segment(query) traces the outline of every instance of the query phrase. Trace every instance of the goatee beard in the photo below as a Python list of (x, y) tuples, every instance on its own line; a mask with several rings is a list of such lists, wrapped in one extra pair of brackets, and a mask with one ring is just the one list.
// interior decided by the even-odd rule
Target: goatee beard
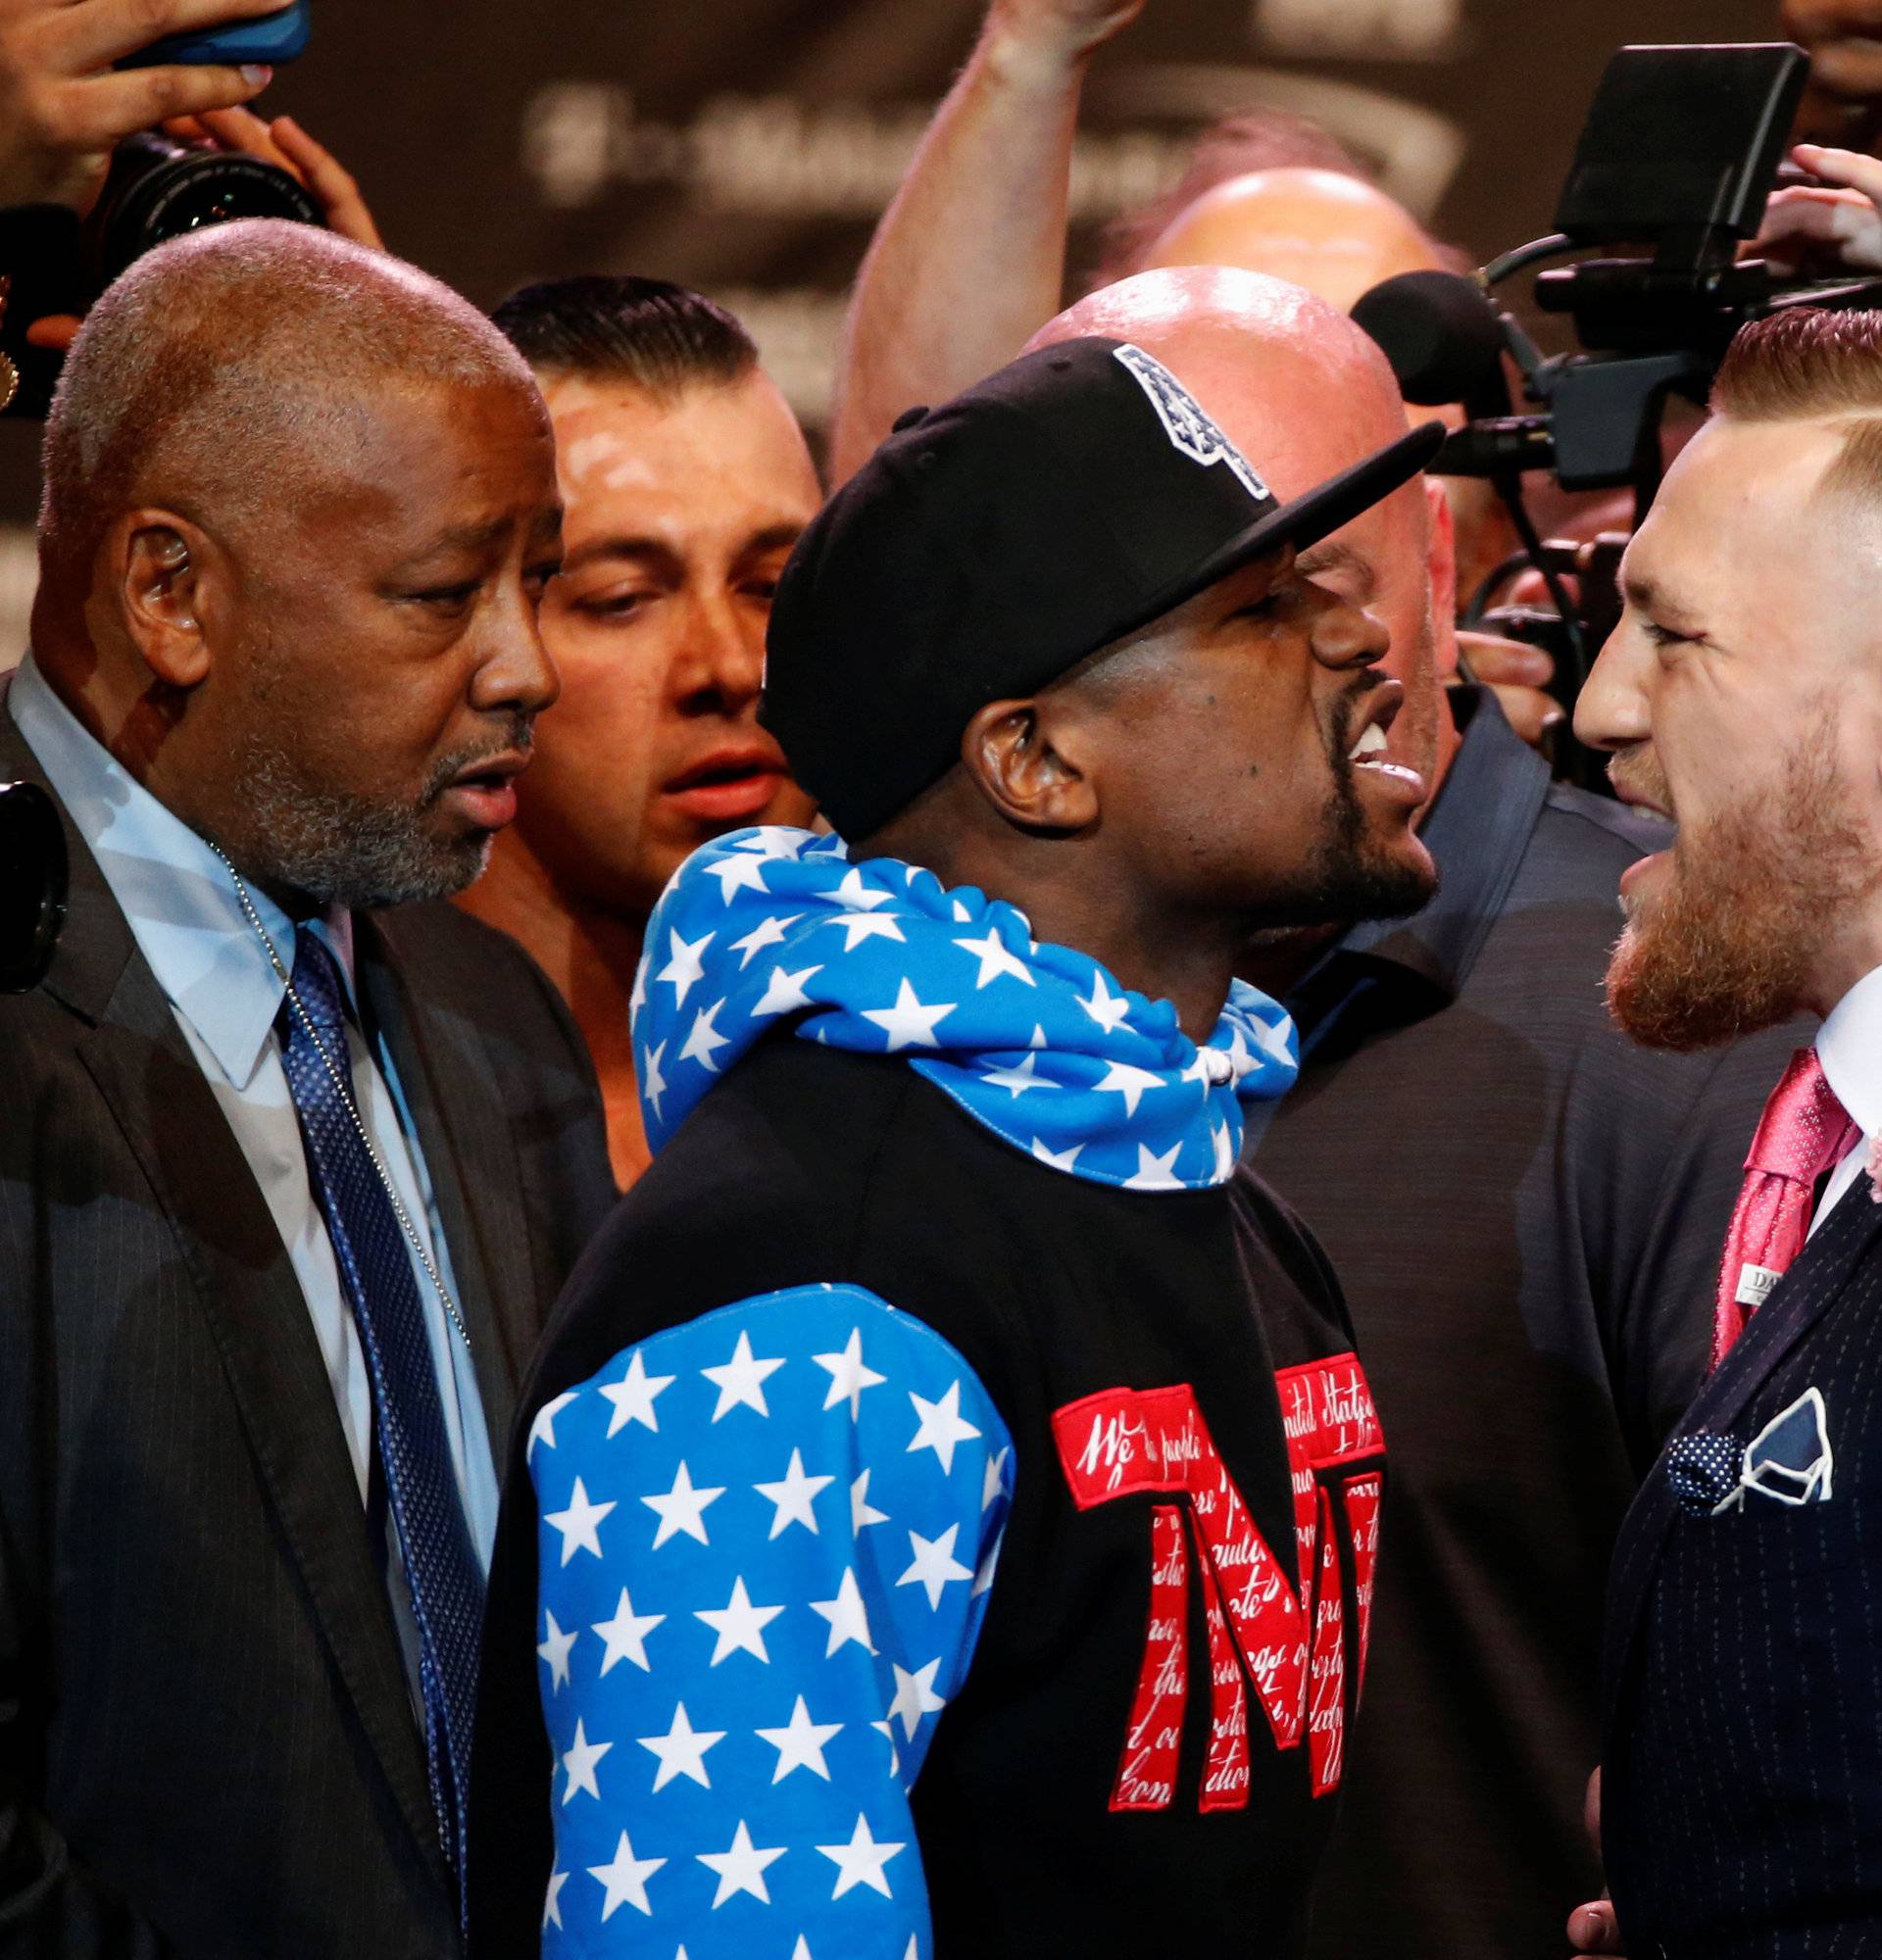
[(1835, 718), (1830, 714), (1787, 757), (1777, 793), (1767, 804), (1730, 809), (1679, 843), (1664, 891), (1642, 904), (1613, 950), (1607, 980), (1609, 1011), (1624, 1032), (1647, 1047), (1685, 1053), (1722, 1044), (1779, 1024), (1802, 1007), (1813, 955), (1839, 921), (1882, 889), (1882, 868), (1851, 812), (1835, 768)]

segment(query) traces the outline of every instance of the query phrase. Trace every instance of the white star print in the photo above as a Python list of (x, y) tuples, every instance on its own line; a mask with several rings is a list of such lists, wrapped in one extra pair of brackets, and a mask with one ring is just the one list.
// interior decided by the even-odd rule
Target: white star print
[(945, 1586), (954, 1581), (969, 1581), (973, 1576), (971, 1569), (960, 1563), (953, 1554), (960, 1525), (954, 1523), (940, 1537), (931, 1541), (913, 1531), (909, 1532), (913, 1561), (897, 1582), (898, 1587), (918, 1583), (926, 1591), (931, 1609), (938, 1609)]
[(886, 1052), (892, 1054), (909, 1047), (939, 1047), (934, 1031), (940, 1020), (956, 1010), (957, 1004), (924, 1004), (919, 1001), (907, 977), (901, 979), (895, 1004), (890, 1008), (863, 1010), (862, 1017), (884, 1029), (888, 1037)]
[(762, 1384), (784, 1365), (784, 1357), (755, 1359), (748, 1333), (741, 1331), (731, 1359), (719, 1366), (703, 1368), (700, 1372), (718, 1387), (719, 1393), (712, 1420), (716, 1423), (736, 1406), (750, 1406), (761, 1416), (768, 1418), (768, 1409)]
[(945, 1474), (951, 1474), (954, 1451), (959, 1443), (980, 1436), (981, 1432), (959, 1414), (961, 1384), (957, 1379), (938, 1401), (930, 1402), (910, 1391), (910, 1398), (919, 1418), (916, 1434), (907, 1446), (910, 1452), (923, 1448), (932, 1448)]
[(619, 1835), (615, 1860), (609, 1865), (588, 1868), (589, 1875), (603, 1884), (607, 1893), (600, 1918), (604, 1924), (623, 1902), (632, 1904), (642, 1913), (651, 1916), (645, 1882), (667, 1864), (664, 1858), (635, 1860), (627, 1832)]
[(1218, 1127), (1212, 1126), (1211, 1135), (1214, 1152), (1214, 1177), (1216, 1182), (1224, 1182), (1232, 1175), (1235, 1163), (1235, 1151), (1229, 1127), (1225, 1124)]
[(817, 1845), (817, 1850), (838, 1865), (838, 1875), (832, 1896), (836, 1899), (858, 1885), (867, 1886), (886, 1897), (893, 1896), (883, 1867), (905, 1847), (904, 1841), (874, 1841), (865, 1815), (859, 1812), (853, 1837), (847, 1844)]
[(765, 994), (750, 1011), (750, 1017), (755, 1019), (810, 1007), (814, 1004), (805, 990), (805, 983), (822, 969), (821, 965), (815, 964), (795, 972), (788, 972), (780, 966), (772, 969)]
[(724, 1487), (695, 1488), (691, 1482), (687, 1466), (682, 1459), (672, 1488), (668, 1494), (644, 1495), (640, 1501), (655, 1511), (661, 1520), (652, 1547), (657, 1549), (675, 1534), (683, 1533), (703, 1544), (710, 1544), (703, 1519), (704, 1510), (723, 1494)]
[(559, 1929), (564, 1928), (559, 1903), (560, 1894), (571, 1874), (556, 1870), (550, 1877), (546, 1893), (542, 1926), (545, 1931), (552, 1924)]
[(1031, 1144), (1030, 1153), (1036, 1159), (1052, 1167), (1068, 1172), (1073, 1170), (1077, 1159), (1084, 1147), (1082, 1143), (1073, 1146), (1064, 1152), (1056, 1152), (1049, 1149), (1040, 1138), (1034, 1137)]
[(826, 1411), (845, 1400), (849, 1400), (853, 1422), (859, 1419), (861, 1395), (868, 1388), (882, 1383), (886, 1377), (867, 1367), (862, 1355), (860, 1327), (853, 1329), (843, 1351), (814, 1355), (813, 1360), (831, 1374), (831, 1381), (822, 1405)]
[(723, 903), (728, 906), (737, 891), (747, 889), (768, 896), (768, 889), (764, 880), (765, 857), (737, 852), (702, 865), (702, 875), (716, 876), (720, 880)]
[(644, 1051), (640, 1080), (641, 1093), (653, 1107), (657, 1116), (663, 1116), (662, 1099), (669, 1085), (662, 1072), (661, 1065), (669, 1043), (664, 1040), (652, 1049)]
[(726, 1004), (726, 1001), (722, 999), (696, 1014), (693, 1025), (677, 1058), (697, 1060), (708, 1072), (718, 1073), (718, 1067), (713, 1057), (717, 1050), (729, 1046), (729, 1039), (717, 1033), (716, 1016)]
[(1123, 1189), (1146, 1190), (1166, 1190), (1183, 1188), (1182, 1180), (1175, 1175), (1173, 1167), (1182, 1148), (1180, 1141), (1161, 1156), (1156, 1154), (1144, 1144), (1138, 1144), (1138, 1166), (1136, 1172), (1124, 1182)]
[(635, 1615), (627, 1588), (622, 1587), (614, 1618), (593, 1624), (592, 1631), (604, 1640), (605, 1650), (599, 1673), (604, 1678), (619, 1660), (627, 1659), (645, 1671), (651, 1671), (645, 1648), (645, 1637), (666, 1620), (663, 1614)]
[(652, 1788), (656, 1793), (676, 1777), (683, 1776), (704, 1788), (712, 1788), (703, 1762), (706, 1752), (723, 1739), (725, 1732), (702, 1732), (693, 1730), (682, 1701), (676, 1705), (671, 1725), (665, 1736), (636, 1738), (638, 1744), (657, 1757), (659, 1765)]
[(812, 1720), (804, 1695), (798, 1694), (789, 1724), (785, 1728), (760, 1729), (755, 1732), (759, 1738), (778, 1750), (778, 1761), (771, 1781), (775, 1785), (796, 1769), (805, 1768), (826, 1782), (831, 1780), (824, 1756), (824, 1745), (842, 1730), (843, 1724), (818, 1725)]
[(554, 1397), (543, 1405), (532, 1422), (525, 1448), (525, 1459), (532, 1455), (537, 1443), (545, 1443), (552, 1449), (557, 1446), (554, 1431), (555, 1418), (563, 1410), (578, 1398), (577, 1392), (569, 1392)]
[(802, 1524), (814, 1535), (819, 1535), (814, 1508), (814, 1498), (835, 1480), (830, 1474), (813, 1478), (805, 1474), (800, 1449), (793, 1448), (784, 1478), (778, 1482), (755, 1484), (754, 1489), (774, 1505), (775, 1512), (768, 1538), (774, 1540), (793, 1523)]
[(986, 1067), (981, 1080), (988, 1086), (1008, 1089), (1014, 1101), (1032, 1089), (1050, 1090), (1060, 1086), (1037, 1076), (1037, 1055), (1029, 1051), (1016, 1068)]
[(1107, 1034), (1115, 1030), (1127, 1017), (1129, 1010), (1127, 999), (1113, 997), (1107, 989), (1103, 972), (1099, 970), (1094, 973), (1094, 992), (1089, 1000), (1077, 996), (1078, 1004), (1092, 1020)]
[(872, 1722), (869, 1726), (887, 1739), (889, 1746), (888, 1774), (892, 1777), (899, 1776), (899, 1754), (894, 1738), (893, 1722), (886, 1720)]
[(989, 1509), (1005, 1489), (1005, 1473), (1012, 1454), (1011, 1446), (1003, 1446), (998, 1452), (989, 1458), (984, 1472), (981, 1509), (982, 1513)]
[(1180, 1079), (1184, 1081), (1194, 1081), (1207, 1087), (1211, 1085), (1213, 1072), (1209, 1057), (1213, 1051), (1206, 1047), (1198, 1049), (1195, 1056), (1190, 1065), (1182, 1071)]
[(539, 1657), (550, 1666), (552, 1680), (552, 1696), (570, 1679), (570, 1653), (579, 1635), (579, 1629), (564, 1634), (552, 1613), (545, 1608), (546, 1641), (535, 1648)]
[(561, 1758), (569, 1781), (561, 1802), (566, 1807), (576, 1793), (584, 1790), (599, 1800), (599, 1790), (595, 1776), (595, 1769), (599, 1762), (613, 1747), (613, 1742), (590, 1743), (586, 1740), (583, 1722), (578, 1719), (571, 1748)]
[(1004, 1527), (983, 1559), (977, 1572), (970, 1592), (970, 1597), (978, 1597), (987, 1592), (994, 1582), (999, 1557), (1004, 1542)]
[(906, 938), (893, 915), (856, 912), (823, 921), (842, 928), (846, 935), (845, 953), (853, 953), (863, 940), (873, 937), (881, 937), (906, 944)]
[(704, 977), (703, 961), (700, 956), (716, 935), (710, 932), (697, 941), (689, 943), (683, 940), (676, 930), (669, 930), (669, 961), (656, 976), (657, 981), (671, 983), (675, 989), (674, 1009), (679, 1009), (693, 986)]
[(715, 1910), (740, 1891), (749, 1892), (767, 1905), (771, 1902), (763, 1874), (768, 1866), (784, 1855), (786, 1847), (754, 1848), (746, 1822), (739, 1820), (731, 1846), (724, 1852), (696, 1854), (699, 1861), (718, 1875), (719, 1883), (713, 1904)]
[[(1254, 1023), (1255, 1039), (1262, 1052), (1274, 1061), (1293, 1066), (1288, 1038), (1291, 1023), (1284, 1021), (1272, 1027), (1260, 1022)], [(1235, 1054), (1248, 1064), (1237, 1069), (1237, 1078), (1254, 1065), (1242, 1046), (1242, 1038), (1238, 1028), (1235, 1038)]]
[(647, 1003), (647, 982), (652, 956), (651, 949), (644, 952), (636, 966), (635, 977), (629, 1004), (630, 1022)]
[(980, 963), (975, 990), (983, 989), (999, 977), (1010, 976), (1035, 987), (1036, 982), (1030, 969), (1008, 949), (990, 922), (985, 937), (979, 941), (966, 936), (954, 940), (954, 945), (978, 956)]
[(727, 1606), (720, 1609), (699, 1609), (694, 1615), (715, 1632), (718, 1638), (710, 1665), (717, 1666), (731, 1653), (742, 1650), (752, 1654), (768, 1666), (768, 1657), (762, 1630), (784, 1611), (783, 1605), (757, 1607), (751, 1602), (742, 1575), (736, 1578)]
[(896, 1684), (896, 1693), (889, 1710), (890, 1719), (900, 1718), (904, 1726), (905, 1738), (912, 1740), (923, 1715), (939, 1711), (946, 1706), (944, 1698), (933, 1692), (933, 1685), (942, 1661), (938, 1657), (913, 1673), (891, 1662)]
[(563, 1535), (561, 1565), (566, 1567), (577, 1550), (586, 1550), (598, 1558), (602, 1556), (598, 1534), (599, 1525), (616, 1507), (616, 1499), (596, 1505), (589, 1500), (582, 1481), (578, 1476), (574, 1481), (569, 1507), (561, 1512), (545, 1514), (544, 1521)]
[(811, 1610), (827, 1620), (830, 1628), (825, 1658), (832, 1656), (847, 1642), (854, 1641), (873, 1655), (876, 1651), (871, 1641), (866, 1607), (853, 1569), (847, 1569), (835, 1597), (826, 1601), (811, 1602)]
[(867, 1499), (867, 1488), (871, 1472), (866, 1468), (851, 1485), (852, 1534), (859, 1535), (864, 1528), (888, 1521), (888, 1515), (871, 1507)]
[(658, 1422), (654, 1404), (656, 1399), (676, 1378), (672, 1376), (650, 1376), (646, 1371), (643, 1353), (636, 1348), (620, 1382), (600, 1385), (599, 1393), (614, 1405), (607, 1435), (611, 1439), (622, 1428), (631, 1423), (641, 1423), (653, 1433), (658, 1433)]
[(741, 952), (740, 970), (744, 970), (758, 952), (783, 942), (788, 928), (802, 918), (802, 913), (783, 917), (768, 915), (750, 933), (743, 938), (731, 943), (730, 950)]
[(851, 910), (869, 911), (889, 902), (890, 895), (869, 890), (865, 887), (860, 867), (850, 869), (831, 896), (835, 903)]
[(1128, 1064), (1114, 1061), (1109, 1064), (1106, 1076), (1095, 1086), (1099, 1092), (1118, 1093), (1123, 1099), (1126, 1116), (1134, 1116), (1143, 1094), (1148, 1090), (1163, 1087), (1164, 1079), (1161, 1074)]

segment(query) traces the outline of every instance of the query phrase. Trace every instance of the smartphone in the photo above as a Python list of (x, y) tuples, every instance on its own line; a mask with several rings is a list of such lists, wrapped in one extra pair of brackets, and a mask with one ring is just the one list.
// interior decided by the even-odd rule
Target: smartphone
[(193, 33), (176, 34), (159, 41), (117, 65), (123, 69), (166, 65), (281, 65), (292, 61), (305, 51), (311, 32), (311, 0), (296, 0), (293, 4), (265, 17)]

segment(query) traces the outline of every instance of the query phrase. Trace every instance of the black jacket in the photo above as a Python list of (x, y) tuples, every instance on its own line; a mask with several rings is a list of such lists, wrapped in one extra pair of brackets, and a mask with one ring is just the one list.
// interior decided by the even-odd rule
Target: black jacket
[[(49, 977), (29, 996), (0, 1001), (0, 1955), (243, 1960), (434, 1960), (456, 1949), (455, 1915), (398, 1641), (323, 1364), (287, 1254), (247, 1163), (94, 861), (70, 824), (71, 914)], [(501, 1438), (545, 1310), (611, 1195), (597, 1085), (579, 1037), (544, 977), (505, 939), (440, 905), (360, 919), (355, 937), (361, 997), (391, 1044), (438, 1199), (491, 1434)], [(0, 707), (0, 778), (43, 778)]]

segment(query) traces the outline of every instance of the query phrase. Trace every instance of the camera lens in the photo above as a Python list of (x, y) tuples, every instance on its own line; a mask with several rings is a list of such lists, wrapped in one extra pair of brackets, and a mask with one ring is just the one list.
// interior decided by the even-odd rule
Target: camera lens
[(278, 167), (249, 156), (184, 146), (152, 131), (127, 138), (117, 147), (104, 192), (84, 229), (81, 251), (93, 288), (99, 293), (150, 249), (206, 226), (238, 219), (272, 219), (322, 224), (321, 208), (301, 184)]
[(23, 993), (35, 986), (48, 968), (64, 918), (68, 877), (68, 860), (63, 831), (52, 800), (35, 784), (0, 783), (0, 993)]

